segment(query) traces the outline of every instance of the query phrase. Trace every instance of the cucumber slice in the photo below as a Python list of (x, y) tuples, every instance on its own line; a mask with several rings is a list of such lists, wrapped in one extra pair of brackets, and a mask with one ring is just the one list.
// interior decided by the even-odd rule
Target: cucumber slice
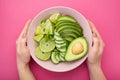
[(65, 43), (64, 40), (55, 40), (56, 45), (57, 44), (61, 44)]
[(51, 59), (54, 64), (58, 64), (59, 62), (56, 58), (57, 53), (56, 52), (52, 52), (51, 57)]
[(60, 62), (62, 60), (59, 58), (59, 54), (56, 55), (56, 60)]
[(57, 32), (56, 31), (55, 29), (54, 34), (54, 35), (59, 36), (61, 35)]
[(76, 21), (73, 17), (66, 15), (65, 15), (61, 17), (56, 21), (67, 20), (72, 22), (76, 22)]
[(66, 45), (66, 43), (62, 43), (64, 44), (56, 44), (57, 49), (58, 48), (67, 46)]
[(61, 52), (66, 52), (66, 48), (56, 48)]
[(59, 55), (59, 56), (64, 57), (66, 56), (61, 52)]
[(38, 46), (35, 50), (35, 55), (38, 59), (43, 60), (48, 60), (50, 58), (51, 52), (47, 52), (45, 53), (41, 51), (39, 47)]
[(61, 61), (65, 61), (65, 58), (60, 55), (59, 56), (59, 57)]
[(39, 46), (41, 50), (41, 51), (45, 52), (49, 52), (53, 50), (55, 47), (55, 42), (53, 38), (44, 37), (44, 39), (43, 37), (41, 41), (40, 42), (40, 46)]
[(63, 40), (60, 36), (54, 35), (55, 40)]

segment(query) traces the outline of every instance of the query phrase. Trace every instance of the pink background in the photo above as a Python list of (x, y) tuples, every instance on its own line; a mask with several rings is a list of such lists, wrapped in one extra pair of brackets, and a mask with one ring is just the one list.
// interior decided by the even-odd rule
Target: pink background
[[(93, 21), (101, 34), (105, 43), (105, 48), (104, 53), (102, 59), (102, 67), (103, 71), (108, 79), (109, 80), (120, 80), (120, 28), (119, 24), (120, 20), (120, 1), (118, 0), (0, 0), (0, 52), (0, 80), (18, 80), (18, 74), (16, 66), (16, 46), (15, 42), (23, 27), (27, 20), (30, 18), (32, 19), (36, 14), (40, 12), (40, 11), (53, 6), (67, 6), (75, 9), (82, 13), (85, 17)], [(83, 63), (82, 65), (75, 69), (71, 71), (63, 73), (57, 73), (48, 71), (40, 67), (31, 59), (30, 66), (33, 73), (37, 79), (38, 80), (89, 80), (89, 76), (87, 67), (86, 63)]]

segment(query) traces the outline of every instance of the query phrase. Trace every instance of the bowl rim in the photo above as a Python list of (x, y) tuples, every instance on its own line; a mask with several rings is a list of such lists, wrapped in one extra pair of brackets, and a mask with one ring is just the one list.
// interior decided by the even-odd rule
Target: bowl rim
[[(71, 9), (71, 11), (73, 11), (77, 13), (78, 14), (80, 14), (80, 17), (81, 15), (84, 19), (86, 24), (89, 26), (89, 25), (86, 18), (84, 17), (86, 16), (84, 16), (79, 12), (77, 10), (70, 7), (64, 6), (55, 6), (51, 7), (44, 9), (37, 13), (39, 14), (35, 15), (35, 16), (32, 20), (30, 24), (30, 26), (32, 25), (34, 20), (42, 13), (48, 10), (56, 8), (60, 8)], [(56, 72), (67, 72), (73, 70), (79, 66), (86, 60), (88, 56), (89, 51), (88, 49), (88, 53), (84, 56), (84, 59), (80, 62), (82, 63), (78, 65), (73, 68), (66, 70), (61, 70), (63, 71), (57, 70), (52, 70), (42, 66), (34, 59), (31, 52), (30, 53), (31, 56), (36, 63), (43, 68), (49, 71)], [(91, 48), (92, 45), (92, 42), (89, 44)], [(30, 28), (27, 30), (29, 31)], [(91, 30), (90, 31), (92, 34)], [(28, 39), (27, 42), (28, 44)]]

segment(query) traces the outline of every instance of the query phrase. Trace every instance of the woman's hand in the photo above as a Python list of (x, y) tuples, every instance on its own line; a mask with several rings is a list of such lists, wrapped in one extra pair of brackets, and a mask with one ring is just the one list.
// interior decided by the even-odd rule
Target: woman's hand
[(92, 47), (91, 47), (88, 55), (87, 64), (89, 65), (93, 65), (91, 64), (95, 65), (99, 65), (100, 67), (101, 63), (101, 57), (103, 53), (104, 47), (104, 43), (99, 33), (95, 27), (95, 25), (90, 21), (88, 21), (92, 31), (92, 40), (93, 38)]
[(27, 46), (27, 41), (26, 43), (27, 39), (27, 35), (26, 37), (28, 29), (28, 28), (31, 21), (32, 20), (28, 20), (28, 21), (25, 26), (20, 35), (16, 42), (16, 48), (17, 54), (16, 55), (17, 59), (17, 63), (21, 65), (28, 65), (28, 64), (30, 60), (30, 54), (29, 50)]
[(95, 25), (90, 21), (88, 21), (92, 31), (93, 36), (92, 34), (93, 43), (88, 55), (87, 63), (90, 76), (90, 80), (106, 80), (106, 78), (101, 68), (101, 59), (103, 52), (104, 47), (104, 43), (99, 33), (95, 27)]
[(35, 80), (35, 78), (31, 71), (29, 67), (30, 57), (30, 52), (27, 45), (27, 33), (29, 25), (31, 21), (32, 20), (28, 20), (28, 21), (25, 26), (20, 35), (16, 42), (16, 51), (17, 55), (16, 53), (17, 63), (17, 67), (20, 80)]

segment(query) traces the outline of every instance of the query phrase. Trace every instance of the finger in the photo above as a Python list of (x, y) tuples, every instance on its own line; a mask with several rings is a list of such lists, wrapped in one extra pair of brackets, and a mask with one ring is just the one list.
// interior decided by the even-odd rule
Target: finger
[(26, 46), (27, 46), (27, 37), (24, 37), (16, 41), (16, 46), (23, 46), (21, 47)]
[(97, 36), (95, 36), (97, 37), (93, 36), (93, 48), (98, 48), (99, 44), (99, 40)]
[(90, 20), (88, 20), (88, 22), (90, 26), (90, 28), (93, 34), (93, 28), (92, 28)]
[(25, 25), (19, 37), (19, 38), (26, 37), (27, 32), (31, 21), (31, 19), (29, 19)]
[(21, 46), (24, 47), (25, 47), (27, 42), (27, 38), (26, 37), (22, 39), (21, 42)]
[(99, 33), (95, 27), (95, 26), (89, 19), (89, 23), (91, 30), (99, 36)]
[(99, 50), (99, 54), (102, 55), (104, 48), (104, 43), (100, 42)]
[(100, 37), (100, 40), (103, 44), (102, 36), (101, 38), (100, 34), (93, 23), (89, 20), (90, 21), (88, 21), (91, 28), (92, 32), (96, 34), (96, 37), (97, 35), (99, 39)]

